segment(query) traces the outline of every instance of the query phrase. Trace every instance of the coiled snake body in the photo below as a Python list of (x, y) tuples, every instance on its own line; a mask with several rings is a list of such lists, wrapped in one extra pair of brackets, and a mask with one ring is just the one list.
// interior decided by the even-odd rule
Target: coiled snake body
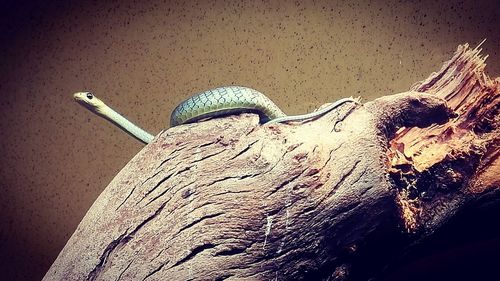
[[(330, 111), (347, 102), (360, 103), (356, 99), (350, 98), (343, 98), (321, 109), (311, 113), (301, 115), (289, 116), (285, 115), (278, 106), (263, 94), (253, 89), (239, 86), (227, 86), (206, 91), (195, 95), (180, 103), (173, 111), (170, 118), (170, 126), (175, 126), (198, 121), (202, 119), (246, 112), (257, 113), (260, 117), (260, 122), (264, 124), (306, 120), (321, 116)], [(154, 136), (140, 128), (112, 109), (99, 99), (89, 92), (79, 92), (74, 94), (75, 100), (82, 105), (98, 115), (110, 121), (129, 134), (142, 142), (146, 144), (152, 141)]]

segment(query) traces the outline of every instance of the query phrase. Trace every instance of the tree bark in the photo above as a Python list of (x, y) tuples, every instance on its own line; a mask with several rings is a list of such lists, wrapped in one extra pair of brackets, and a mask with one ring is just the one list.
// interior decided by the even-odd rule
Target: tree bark
[(465, 210), (476, 202), (499, 197), (498, 124), (499, 80), (492, 81), (484, 73), (484, 60), (477, 49), (472, 50), (466, 45), (459, 47), (453, 58), (439, 71), (405, 93), (383, 97), (360, 106), (346, 104), (318, 119), (286, 124), (260, 125), (257, 115), (243, 114), (176, 127), (163, 131), (128, 163), (96, 200), (46, 275), (44, 280), (316, 280), (357, 280), (374, 276), (395, 257), (424, 237), (431, 235), (459, 211)]

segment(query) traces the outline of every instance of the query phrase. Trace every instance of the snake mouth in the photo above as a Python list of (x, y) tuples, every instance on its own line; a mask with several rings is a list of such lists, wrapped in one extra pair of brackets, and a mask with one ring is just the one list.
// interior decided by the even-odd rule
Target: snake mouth
[(80, 103), (80, 102), (84, 102), (85, 98), (85, 96), (86, 92), (77, 92), (73, 94), (73, 96), (74, 100), (75, 100)]
[(85, 99), (85, 93), (83, 92), (78, 92), (73, 94), (73, 99), (80, 104), (85, 106), (89, 106)]
[(97, 98), (90, 100), (87, 98), (87, 94), (90, 92), (78, 92), (73, 94), (73, 97), (76, 102), (93, 112), (98, 113), (99, 101)]

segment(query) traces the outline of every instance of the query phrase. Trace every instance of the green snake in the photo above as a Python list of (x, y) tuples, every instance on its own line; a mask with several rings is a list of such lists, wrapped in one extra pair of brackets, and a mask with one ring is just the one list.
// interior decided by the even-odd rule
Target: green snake
[[(343, 98), (325, 107), (313, 112), (301, 115), (289, 116), (282, 112), (280, 108), (267, 97), (263, 94), (253, 89), (239, 86), (225, 86), (199, 93), (180, 103), (173, 111), (170, 118), (170, 126), (175, 126), (195, 122), (203, 119), (222, 116), (231, 114), (248, 113), (255, 113), (259, 115), (261, 124), (281, 123), (291, 121), (300, 121), (315, 118), (321, 116), (347, 102), (359, 103), (358, 99), (350, 98)], [(108, 120), (129, 134), (145, 144), (149, 143), (153, 140), (154, 136), (139, 127), (108, 106), (94, 95), (90, 92), (78, 92), (74, 94), (74, 98), (77, 102), (96, 114)]]

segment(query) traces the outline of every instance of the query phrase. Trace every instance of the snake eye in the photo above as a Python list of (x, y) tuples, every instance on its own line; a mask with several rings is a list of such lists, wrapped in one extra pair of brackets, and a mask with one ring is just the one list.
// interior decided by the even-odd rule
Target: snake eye
[(87, 93), (86, 95), (88, 99), (92, 99), (94, 97), (92, 93)]

